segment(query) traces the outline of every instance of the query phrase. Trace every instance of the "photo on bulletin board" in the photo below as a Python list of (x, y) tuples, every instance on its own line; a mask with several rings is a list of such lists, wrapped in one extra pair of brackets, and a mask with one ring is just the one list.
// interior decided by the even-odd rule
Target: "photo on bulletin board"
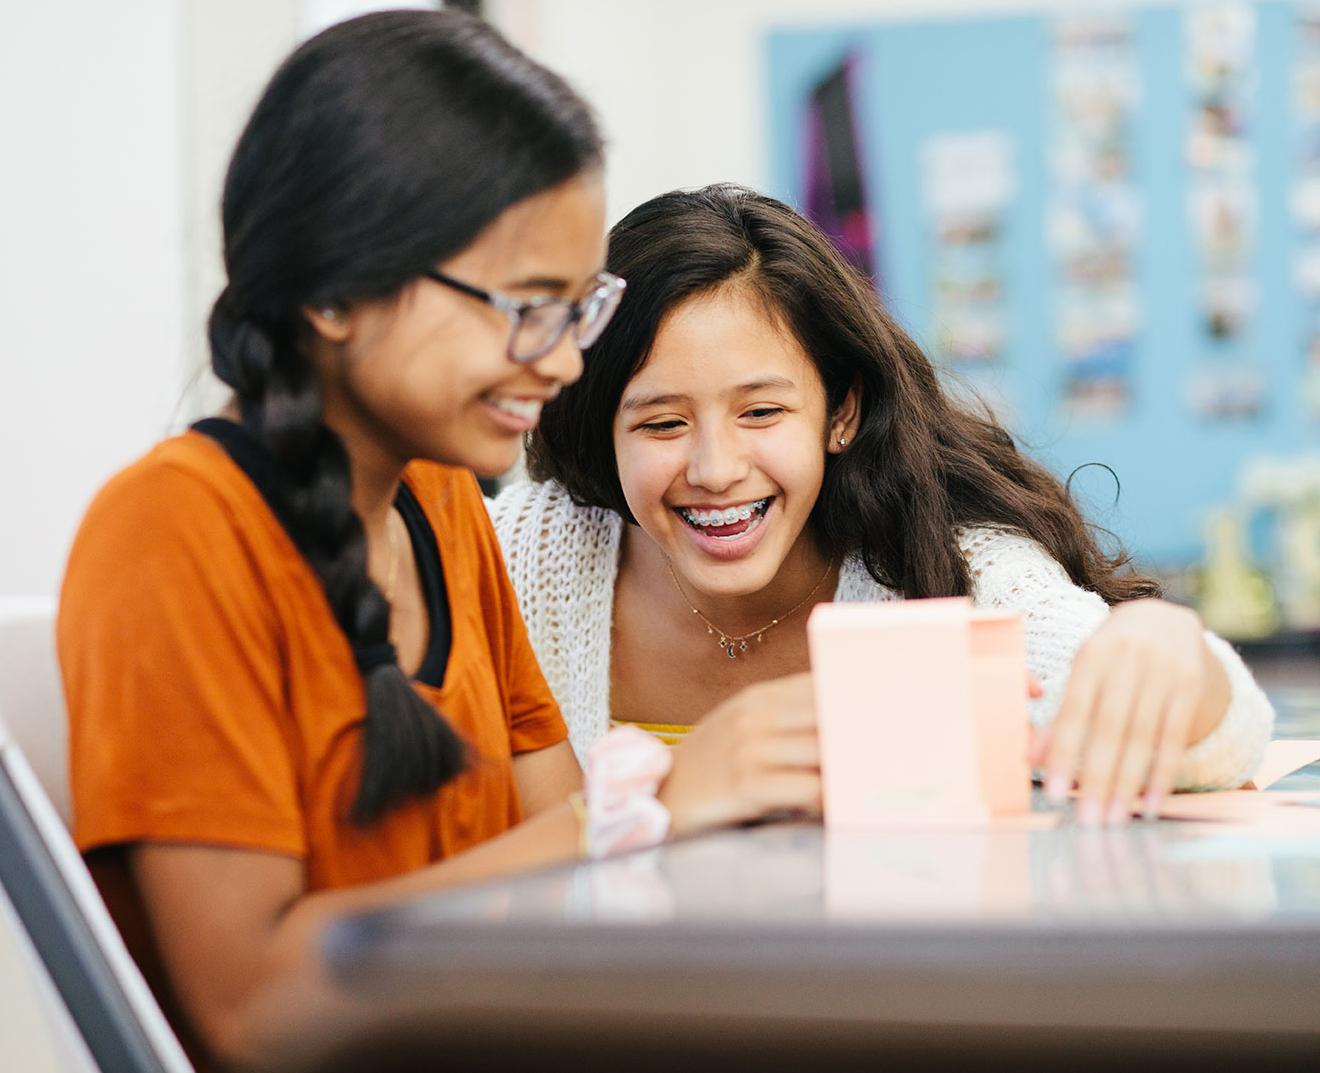
[(1132, 120), (1141, 98), (1141, 80), (1134, 50), (1130, 20), (1122, 14), (1060, 17), (1052, 28), (1050, 151), (1051, 190), (1047, 232), (1054, 275), (1054, 337), (1064, 371), (1060, 404), (1070, 417), (1094, 421), (1112, 420), (1124, 414), (1131, 404), (1134, 351), (1141, 326), (1140, 289), (1134, 273), (1143, 224), (1140, 194), (1133, 181)]
[(1202, 360), (1188, 378), (1187, 397), (1195, 416), (1206, 422), (1255, 421), (1265, 413), (1267, 385), (1254, 349), (1253, 326), (1259, 304), (1256, 270), (1258, 219), (1257, 154), (1253, 137), (1259, 75), (1256, 45), (1257, 19), (1254, 5), (1239, 0), (1192, 7), (1185, 12), (1185, 76), (1191, 99), (1191, 115), (1187, 126), (1186, 161), (1188, 169), (1187, 208), (1196, 256), (1196, 317), (1200, 328)]
[(1290, 201), (1291, 212), (1299, 239), (1294, 259), (1294, 283), (1305, 309), (1300, 341), (1301, 392), (1307, 420), (1320, 424), (1320, 4), (1312, 3), (1297, 10), (1294, 36), (1296, 51), (1292, 74), (1292, 101), (1294, 117), (1295, 172)]
[[(1206, 511), (1234, 498), (1239, 473), (1256, 454), (1320, 449), (1320, 0), (1079, 3), (1048, 10), (953, 18), (896, 17), (775, 28), (765, 42), (770, 190), (827, 224), (840, 218), (823, 196), (839, 197), (851, 219), (865, 222), (873, 274), (886, 307), (945, 372), (995, 387), (1014, 435), (1060, 477), (1099, 461), (1119, 475), (1122, 498), (1102, 524), (1117, 530), (1143, 565), (1188, 564), (1203, 553)], [(822, 114), (843, 113), (848, 180), (837, 195), (824, 178), (828, 157)]]
[(999, 131), (933, 134), (921, 147), (924, 202), (931, 251), (932, 337), (935, 358), (956, 368), (988, 365), (1001, 362), (1007, 341), (1003, 247), (1004, 211), (1013, 196), (1013, 155), (1011, 142)]
[(881, 287), (872, 247), (872, 225), (859, 156), (853, 93), (858, 57), (850, 54), (811, 88), (806, 150), (805, 214), (827, 234), (847, 261)]

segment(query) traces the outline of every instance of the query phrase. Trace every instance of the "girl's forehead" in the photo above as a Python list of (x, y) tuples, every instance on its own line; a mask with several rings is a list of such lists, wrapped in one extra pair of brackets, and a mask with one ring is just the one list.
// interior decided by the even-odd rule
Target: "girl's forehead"
[(606, 235), (603, 186), (597, 172), (589, 171), (509, 206), (448, 263), (453, 268), (479, 274), (487, 285), (507, 287), (526, 279), (581, 283), (604, 265)]
[(771, 368), (783, 375), (790, 368), (800, 379), (802, 367), (813, 364), (792, 332), (767, 310), (762, 300), (740, 289), (729, 288), (690, 299), (670, 311), (662, 321), (647, 359), (635, 375), (634, 381), (677, 376), (685, 379), (708, 380), (743, 377), (752, 367)]
[(824, 395), (823, 383), (814, 365), (799, 347), (748, 346), (733, 348), (673, 348), (664, 353), (654, 352), (625, 387), (620, 399), (619, 412), (624, 418), (630, 412), (658, 406), (704, 403), (736, 403), (756, 394), (767, 398), (800, 397), (805, 393)]
[(661, 320), (657, 336), (694, 331), (726, 330), (791, 335), (783, 326), (782, 321), (758, 290), (748, 282), (733, 280), (681, 300), (666, 312)]

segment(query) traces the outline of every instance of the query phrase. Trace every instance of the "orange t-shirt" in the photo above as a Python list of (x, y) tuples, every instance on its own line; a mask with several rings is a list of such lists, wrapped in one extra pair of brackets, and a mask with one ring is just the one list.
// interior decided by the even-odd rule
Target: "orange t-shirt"
[(350, 649), (315, 575), (248, 476), (206, 435), (190, 432), (164, 442), (105, 486), (88, 511), (71, 553), (61, 599), (58, 639), (69, 711), (75, 841), (84, 852), (147, 839), (252, 848), (300, 857), (310, 891), (361, 884), (411, 871), (498, 835), (522, 819), (511, 757), (566, 740), (566, 728), (533, 654), (476, 482), (468, 472), (431, 463), (411, 463), (403, 475), (435, 534), (450, 608), (451, 647), (441, 686), (414, 683), (470, 745), (470, 768), (431, 797), (407, 801), (364, 830), (345, 818), (358, 784), (364, 689)]

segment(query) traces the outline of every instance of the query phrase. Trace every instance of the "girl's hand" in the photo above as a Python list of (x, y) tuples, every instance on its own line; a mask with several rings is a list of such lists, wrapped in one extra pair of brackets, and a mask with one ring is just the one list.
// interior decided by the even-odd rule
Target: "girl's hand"
[(750, 685), (715, 708), (698, 723), (675, 750), (673, 767), (657, 795), (671, 812), (671, 832), (676, 835), (758, 819), (778, 811), (817, 816), (821, 813), (821, 786), (814, 700), (809, 672)]
[(1177, 765), (1184, 749), (1216, 727), (1228, 706), (1231, 691), (1224, 669), (1205, 643), (1202, 623), (1193, 611), (1159, 600), (1149, 599), (1120, 604), (1078, 651), (1062, 703), (1050, 729), (1036, 740), (1032, 762), (1046, 769), (1046, 793), (1055, 802), (1065, 799), (1075, 780), (1079, 788), (1078, 817), (1083, 824), (1125, 823), (1144, 789), (1143, 815), (1156, 818), (1163, 797), (1172, 791)]

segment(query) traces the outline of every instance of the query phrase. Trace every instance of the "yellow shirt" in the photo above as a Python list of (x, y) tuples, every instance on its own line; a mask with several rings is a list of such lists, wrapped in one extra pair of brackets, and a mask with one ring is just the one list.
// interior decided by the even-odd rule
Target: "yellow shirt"
[(679, 725), (648, 723), (615, 719), (611, 718), (610, 723), (611, 728), (626, 726), (632, 726), (651, 734), (657, 738), (665, 745), (671, 747), (677, 746), (689, 732), (693, 729), (691, 725)]

